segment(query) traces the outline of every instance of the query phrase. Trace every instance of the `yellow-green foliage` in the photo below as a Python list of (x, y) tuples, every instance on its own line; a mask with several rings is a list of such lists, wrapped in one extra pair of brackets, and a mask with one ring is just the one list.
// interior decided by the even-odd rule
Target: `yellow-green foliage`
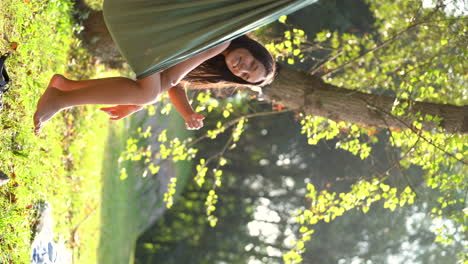
[[(327, 81), (340, 87), (371, 93), (395, 94), (396, 98), (391, 114), (398, 119), (411, 115), (415, 121), (407, 125), (408, 129), (403, 131), (390, 129), (379, 131), (390, 135), (390, 144), (401, 152), (398, 166), (405, 168), (416, 165), (425, 171), (426, 187), (440, 190), (440, 196), (433, 199), (438, 202), (431, 212), (436, 221), (454, 221), (457, 231), (453, 232), (440, 228), (436, 230), (436, 242), (448, 244), (452, 243), (454, 237), (466, 232), (466, 210), (460, 210), (466, 206), (464, 191), (468, 188), (466, 164), (468, 155), (468, 136), (447, 134), (441, 129), (433, 131), (422, 131), (422, 122), (443, 123), (439, 117), (428, 115), (423, 116), (419, 113), (411, 114), (412, 103), (407, 100), (460, 105), (467, 105), (466, 44), (466, 34), (467, 30), (466, 17), (454, 16), (444, 8), (424, 8), (421, 2), (368, 0), (370, 6), (375, 15), (377, 32), (373, 33), (353, 34), (324, 31), (315, 36), (312, 44), (316, 47), (330, 50), (328, 61), (311, 72), (318, 73)], [(302, 228), (303, 237), (296, 241), (295, 249), (283, 256), (287, 263), (299, 263), (302, 259), (300, 255), (304, 250), (304, 242), (310, 238), (309, 227), (320, 221), (328, 222), (352, 208), (360, 208), (366, 213), (373, 198), (384, 199), (383, 206), (391, 210), (406, 203), (412, 203), (415, 197), (408, 198), (406, 194), (412, 194), (411, 190), (407, 188), (397, 197), (398, 190), (377, 184), (373, 182), (358, 182), (350, 193), (337, 195), (324, 192), (318, 194), (313, 191), (308, 195), (312, 200), (313, 209), (301, 211), (297, 219), (301, 224), (309, 223)], [(316, 144), (323, 139), (337, 139), (336, 147), (344, 149), (364, 159), (370, 155), (372, 145), (378, 141), (379, 130), (361, 124), (347, 124), (343, 122), (336, 122), (319, 117), (301, 116), (302, 133), (307, 135), (310, 144)], [(288, 52), (286, 42), (269, 44), (269, 49), (279, 56)], [(341, 195), (354, 202), (345, 206), (346, 202)], [(355, 197), (367, 198), (367, 202), (364, 204)], [(284, 17), (281, 22), (286, 23)], [(459, 257), (466, 260), (466, 256)]]
[(383, 207), (393, 211), (399, 206), (403, 206), (406, 204), (414, 204), (415, 194), (408, 186), (398, 194), (397, 188), (394, 188), (376, 179), (371, 182), (367, 181), (360, 181), (353, 185), (348, 193), (331, 193), (326, 190), (317, 192), (313, 184), (308, 184), (306, 197), (310, 202), (310, 208), (296, 212), (296, 222), (301, 225), (299, 239), (293, 242), (295, 247), (283, 256), (286, 263), (300, 263), (302, 259), (301, 255), (305, 250), (304, 246), (306, 241), (310, 240), (314, 231), (310, 227), (321, 221), (328, 223), (341, 216), (346, 212), (355, 209), (360, 209), (364, 213), (368, 212), (372, 204), (382, 199), (385, 200)]
[(278, 21), (284, 24), (289, 28), (284, 33), (284, 41), (278, 42), (273, 41), (264, 45), (272, 55), (273, 54), (277, 60), (286, 62), (291, 65), (295, 63), (297, 60), (302, 61), (305, 55), (302, 52), (302, 43), (306, 42), (307, 38), (303, 30), (294, 28), (290, 26), (286, 23), (287, 17), (282, 15)]

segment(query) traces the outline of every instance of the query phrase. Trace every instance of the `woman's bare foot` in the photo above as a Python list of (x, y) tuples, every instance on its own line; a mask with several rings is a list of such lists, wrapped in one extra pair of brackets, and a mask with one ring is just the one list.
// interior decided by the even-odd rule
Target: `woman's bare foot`
[(35, 133), (38, 134), (41, 130), (45, 122), (46, 122), (50, 119), (57, 113), (61, 110), (58, 97), (60, 96), (61, 91), (53, 87), (48, 87), (44, 93), (41, 97), (38, 102), (36, 111), (33, 118), (34, 122), (35, 129)]

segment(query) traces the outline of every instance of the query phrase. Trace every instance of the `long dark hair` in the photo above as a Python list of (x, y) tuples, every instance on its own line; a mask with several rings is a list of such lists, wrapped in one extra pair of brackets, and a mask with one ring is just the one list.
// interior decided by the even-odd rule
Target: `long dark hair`
[(240, 48), (245, 48), (265, 67), (266, 73), (266, 79), (257, 83), (250, 83), (234, 75), (228, 68), (226, 64), (224, 55), (218, 55), (206, 61), (189, 73), (183, 80), (196, 85), (198, 84), (203, 85), (212, 84), (233, 85), (231, 86), (251, 84), (262, 87), (268, 85), (273, 81), (276, 71), (276, 65), (272, 56), (265, 47), (256, 41), (244, 35), (236, 39), (232, 40), (227, 49), (228, 51)]

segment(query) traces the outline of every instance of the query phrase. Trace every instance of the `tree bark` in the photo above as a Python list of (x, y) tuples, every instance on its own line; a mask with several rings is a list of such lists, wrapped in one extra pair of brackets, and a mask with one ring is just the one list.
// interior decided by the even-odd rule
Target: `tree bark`
[[(364, 124), (368, 126), (385, 127), (396, 129), (409, 129), (418, 130), (412, 126), (414, 120), (412, 117), (391, 115), (391, 111), (395, 98), (379, 95), (364, 93), (339, 87), (326, 83), (318, 77), (312, 76), (300, 71), (283, 68), (277, 78), (270, 87), (264, 89), (265, 100), (272, 103), (281, 104), (285, 107), (294, 111), (298, 111), (309, 115), (325, 117), (335, 121), (345, 121)], [(89, 16), (83, 23), (85, 28), (83, 38), (89, 50), (103, 62), (115, 67), (119, 65), (122, 61), (117, 49), (105, 25), (101, 11), (89, 11)], [(428, 115), (441, 117), (443, 119), (440, 125), (446, 132), (464, 134), (468, 133), (468, 106), (459, 106), (421, 102), (407, 101), (409, 105), (408, 110), (413, 114), (419, 112), (424, 116)], [(436, 122), (423, 122), (422, 130), (434, 131), (438, 128)], [(207, 87), (190, 87), (196, 89), (202, 89)]]
[(82, 0), (78, 0), (76, 5), (80, 12), (87, 18), (82, 21), (84, 29), (80, 35), (86, 48), (98, 61), (107, 65), (112, 68), (121, 68), (125, 62), (113, 40), (105, 24), (102, 11), (98, 11), (90, 9)]
[[(283, 105), (289, 109), (302, 112), (308, 115), (319, 116), (325, 117), (337, 121), (345, 121), (357, 123), (363, 123), (369, 126), (384, 127), (388, 127), (396, 129), (414, 129), (412, 126), (414, 118), (405, 116), (395, 116), (390, 113), (395, 100), (395, 98), (380, 95), (364, 93), (339, 87), (326, 83), (321, 79), (296, 70), (286, 69), (282, 69), (278, 77), (269, 88), (264, 89), (265, 97), (267, 101)], [(411, 101), (405, 101), (409, 103), (408, 111), (414, 114), (420, 112), (422, 116), (429, 115), (441, 117), (443, 119), (440, 125), (446, 132), (463, 134), (467, 133), (468, 127), (468, 106), (459, 106)], [(433, 130), (437, 128), (436, 122), (423, 122), (423, 130)]]

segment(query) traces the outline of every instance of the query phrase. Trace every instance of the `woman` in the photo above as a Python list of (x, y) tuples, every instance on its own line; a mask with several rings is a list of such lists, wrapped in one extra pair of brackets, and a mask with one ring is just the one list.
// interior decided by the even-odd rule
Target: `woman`
[(51, 80), (47, 89), (40, 99), (34, 116), (35, 132), (39, 132), (46, 121), (63, 109), (79, 105), (94, 104), (113, 104), (118, 106), (101, 109), (111, 115), (113, 119), (119, 119), (140, 109), (144, 105), (154, 103), (161, 93), (169, 90), (170, 98), (185, 120), (188, 129), (197, 129), (202, 127), (204, 117), (193, 111), (179, 82), (184, 79), (190, 82), (215, 82), (252, 83), (262, 86), (272, 82), (275, 70), (273, 59), (262, 46), (250, 39), (239, 36), (276, 19), (281, 15), (287, 14), (316, 1), (314, 0), (157, 0), (153, 1), (143, 0), (105, 0), (104, 5), (104, 17), (110, 33), (121, 52), (137, 75), (137, 81), (121, 77), (81, 81), (72, 81), (56, 74)]
[[(244, 37), (226, 43), (199, 54), (166, 70), (135, 81), (124, 77), (109, 78), (93, 80), (77, 81), (69, 80), (58, 74), (53, 76), (45, 93), (40, 98), (34, 120), (36, 131), (39, 131), (44, 123), (61, 110), (74, 106), (90, 104), (118, 104), (118, 106), (101, 109), (110, 115), (113, 120), (120, 119), (139, 110), (145, 105), (155, 102), (161, 93), (168, 91), (172, 101), (185, 120), (188, 129), (199, 129), (203, 124), (203, 116), (194, 112), (189, 103), (182, 85), (177, 85), (185, 77), (189, 82), (214, 83), (250, 83), (263, 86), (272, 82), (275, 70), (275, 65), (273, 59), (266, 49), (252, 39)], [(192, 73), (188, 73), (198, 67)]]

